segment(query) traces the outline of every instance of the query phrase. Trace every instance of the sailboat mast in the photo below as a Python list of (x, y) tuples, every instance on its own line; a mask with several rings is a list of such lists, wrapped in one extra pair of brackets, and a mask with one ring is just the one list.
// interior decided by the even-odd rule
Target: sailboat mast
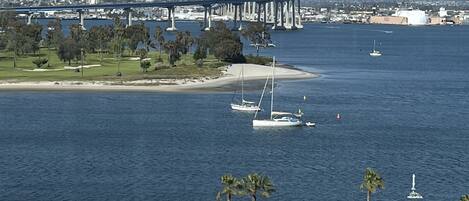
[(273, 113), (272, 115), (273, 110), (274, 96), (274, 85), (275, 77), (274, 79), (275, 75), (275, 55), (273, 58), (272, 66), (273, 64), (272, 69), (272, 82), (271, 97), (271, 119), (273, 119)]
[(241, 83), (242, 87), (242, 105), (244, 102), (244, 64), (242, 64), (242, 85)]
[(374, 53), (375, 49), (375, 46), (376, 40), (374, 40), (373, 51)]

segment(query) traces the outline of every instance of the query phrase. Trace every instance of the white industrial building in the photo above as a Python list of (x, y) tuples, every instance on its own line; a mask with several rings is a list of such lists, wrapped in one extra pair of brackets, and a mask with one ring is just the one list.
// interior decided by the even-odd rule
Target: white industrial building
[(398, 10), (393, 16), (403, 17), (407, 18), (407, 25), (426, 25), (428, 21), (428, 17), (424, 11), (418, 10)]

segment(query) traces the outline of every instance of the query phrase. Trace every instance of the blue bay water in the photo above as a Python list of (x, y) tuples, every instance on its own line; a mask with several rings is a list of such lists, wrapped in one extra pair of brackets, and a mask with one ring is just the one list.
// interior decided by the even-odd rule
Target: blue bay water
[[(377, 169), (385, 179), (386, 189), (373, 195), (373, 200), (404, 200), (410, 190), (412, 173), (417, 174), (417, 189), (428, 201), (457, 200), (463, 194), (469, 193), (469, 78), (469, 26), (418, 27), (308, 24), (303, 31), (291, 32), (274, 32), (273, 37), (278, 48), (261, 51), (261, 54), (274, 55), (283, 63), (291, 64), (308, 71), (321, 73), (321, 78), (298, 81), (280, 81), (276, 89), (275, 108), (295, 111), (300, 106), (306, 114), (306, 119), (318, 122), (317, 128), (252, 129), (250, 115), (230, 111), (229, 106), (233, 93), (150, 93), (40, 92), (0, 92), (0, 200), (214, 200), (216, 193), (220, 188), (219, 177), (227, 172), (241, 177), (251, 172), (261, 172), (271, 177), (278, 191), (268, 200), (366, 200), (366, 194), (359, 189), (364, 169), (369, 166)], [(385, 54), (377, 59), (368, 56), (374, 39), (378, 41), (378, 48)], [(198, 30), (198, 24), (186, 22), (177, 24), (182, 29)], [(260, 91), (251, 91), (247, 96), (257, 100)], [(336, 113), (341, 113), (341, 120), (336, 120)], [(246, 45), (246, 52), (255, 52)]]

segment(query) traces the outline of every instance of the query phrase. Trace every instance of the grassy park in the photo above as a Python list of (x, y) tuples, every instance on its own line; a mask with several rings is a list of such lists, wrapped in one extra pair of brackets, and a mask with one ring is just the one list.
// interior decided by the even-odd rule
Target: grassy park
[(99, 25), (86, 30), (78, 24), (73, 24), (68, 27), (70, 33), (64, 34), (61, 18), (50, 20), (46, 26), (39, 24), (26, 24), (17, 18), (15, 13), (4, 12), (0, 14), (0, 68), (0, 81), (13, 82), (42, 81), (121, 81), (152, 79), (195, 79), (205, 77), (217, 77), (221, 75), (221, 67), (231, 63), (240, 63), (251, 62), (259, 64), (270, 62), (270, 58), (243, 55), (243, 44), (241, 40), (241, 36), (256, 44), (268, 44), (270, 38), (265, 38), (267, 29), (260, 24), (250, 24), (244, 32), (239, 33), (231, 31), (224, 22), (216, 22), (213, 28), (196, 37), (187, 31), (179, 31), (166, 34), (175, 36), (172, 40), (165, 38), (165, 30), (158, 26), (154, 33), (150, 33), (149, 29), (143, 22), (130, 26), (125, 26), (117, 16), (114, 20), (112, 25)]
[[(84, 76), (80, 73), (72, 69), (65, 69), (64, 66), (69, 66), (67, 62), (60, 61), (53, 49), (48, 57), (48, 48), (41, 48), (40, 52), (36, 54), (29, 54), (23, 55), (17, 58), (17, 68), (13, 67), (13, 52), (0, 51), (0, 80), (23, 81), (52, 81), (75, 80), (85, 80), (89, 81), (100, 80), (120, 80), (160, 79), (173, 78), (178, 79), (185, 78), (212, 77), (221, 75), (221, 70), (217, 68), (227, 64), (209, 55), (204, 61), (203, 65), (199, 67), (196, 63), (191, 54), (183, 55), (179, 61), (172, 67), (166, 66), (168, 63), (168, 55), (164, 53), (161, 55), (162, 63), (162, 69), (155, 70), (154, 62), (158, 57), (159, 53), (155, 51), (149, 52), (148, 56), (152, 61), (152, 66), (144, 73), (140, 67), (140, 61), (137, 56), (125, 56), (121, 58), (120, 69), (118, 69), (118, 61), (113, 55), (107, 54), (103, 55), (102, 63), (100, 60), (100, 54), (94, 53), (85, 55), (84, 66), (93, 65), (102, 65), (89, 68), (85, 68), (83, 72)], [(36, 68), (32, 61), (41, 57), (49, 59), (49, 62), (42, 67), (43, 71), (30, 71)], [(81, 67), (81, 61), (73, 61), (70, 66), (73, 67)], [(119, 70), (123, 76), (115, 76)]]

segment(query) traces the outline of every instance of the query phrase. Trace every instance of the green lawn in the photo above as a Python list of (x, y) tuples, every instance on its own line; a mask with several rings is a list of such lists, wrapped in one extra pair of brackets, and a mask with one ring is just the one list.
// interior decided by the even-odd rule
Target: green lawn
[[(208, 76), (220, 76), (221, 70), (217, 68), (226, 64), (219, 61), (212, 56), (206, 59), (203, 67), (197, 67), (191, 55), (183, 55), (180, 61), (176, 62), (176, 67), (172, 67), (167, 69), (155, 70), (154, 67), (155, 61), (159, 52), (150, 52), (148, 57), (151, 58), (152, 65), (145, 74), (142, 72), (139, 61), (131, 61), (130, 58), (138, 56), (126, 56), (121, 59), (120, 72), (122, 72), (122, 77), (117, 77), (117, 60), (111, 55), (105, 55), (101, 67), (84, 68), (84, 78), (81, 77), (81, 72), (76, 72), (73, 70), (67, 70), (43, 72), (28, 72), (23, 70), (27, 69), (30, 70), (35, 69), (35, 65), (31, 62), (38, 57), (48, 58), (48, 50), (44, 48), (36, 55), (24, 55), (17, 58), (17, 67), (13, 68), (13, 52), (0, 51), (0, 80), (29, 81), (51, 81), (74, 80), (128, 80), (178, 78), (196, 78)], [(59, 60), (55, 51), (51, 49), (49, 67), (46, 65), (41, 68), (50, 69), (64, 69), (64, 66), (70, 65)], [(87, 54), (85, 61), (85, 65), (95, 65), (100, 64), (99, 54)], [(167, 55), (162, 55), (165, 64), (168, 66)], [(79, 66), (80, 62), (72, 61), (71, 66)]]

